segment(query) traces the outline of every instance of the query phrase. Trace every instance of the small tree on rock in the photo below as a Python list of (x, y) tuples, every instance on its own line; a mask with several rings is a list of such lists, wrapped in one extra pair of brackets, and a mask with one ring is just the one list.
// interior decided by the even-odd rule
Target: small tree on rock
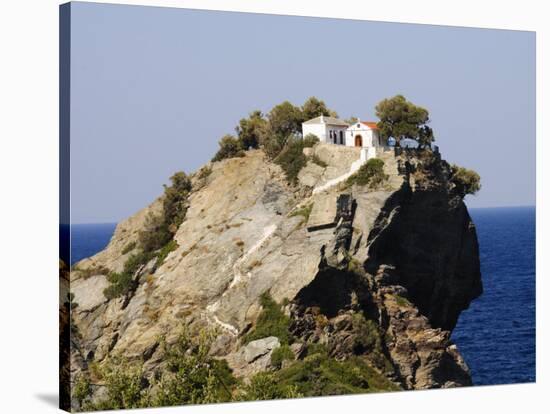
[(268, 117), (271, 132), (279, 137), (283, 141), (283, 145), (290, 136), (301, 133), (301, 125), (303, 117), (301, 109), (293, 105), (290, 102), (286, 101), (278, 105), (277, 105), (269, 112)]
[(481, 188), (480, 177), (478, 173), (472, 170), (452, 164), (451, 169), (451, 181), (455, 186), (456, 191), (463, 197), (468, 194), (476, 194)]
[(212, 159), (213, 162), (220, 161), (227, 158), (240, 157), (244, 156), (244, 152), (240, 142), (237, 138), (231, 135), (224, 135), (219, 142), (219, 150)]
[(264, 139), (266, 134), (267, 134), (268, 124), (261, 111), (257, 110), (250, 113), (249, 118), (244, 118), (239, 121), (239, 124), (236, 128), (236, 132), (238, 136), (242, 149), (246, 150), (250, 148), (258, 148)]
[(165, 197), (163, 205), (164, 217), (168, 230), (174, 234), (184, 220), (188, 207), (187, 199), (192, 188), (191, 179), (182, 171), (174, 173), (170, 178), (171, 185), (169, 186), (164, 185), (164, 193)]

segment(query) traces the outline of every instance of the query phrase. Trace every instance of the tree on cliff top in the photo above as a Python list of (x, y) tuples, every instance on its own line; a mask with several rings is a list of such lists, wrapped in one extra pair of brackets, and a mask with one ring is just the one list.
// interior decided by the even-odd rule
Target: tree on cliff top
[(284, 102), (272, 108), (268, 115), (271, 132), (285, 139), (289, 136), (301, 132), (301, 124), (303, 119), (302, 110), (288, 101), (284, 101)]
[(472, 170), (461, 167), (454, 164), (451, 167), (451, 181), (455, 186), (456, 191), (463, 197), (468, 194), (476, 194), (481, 188), (480, 177), (478, 173)]
[(397, 95), (391, 98), (383, 100), (377, 104), (375, 108), (377, 117), (379, 118), (378, 127), (380, 131), (381, 138), (385, 140), (392, 136), (398, 143), (403, 139), (407, 138), (417, 140), (421, 147), (427, 147), (434, 141), (433, 130), (427, 125), (430, 121), (428, 109), (417, 106), (401, 95)]
[(219, 144), (219, 149), (215, 155), (212, 159), (212, 162), (220, 161), (227, 158), (241, 157), (245, 155), (241, 143), (239, 139), (231, 135), (227, 134), (220, 139)]
[(260, 110), (256, 110), (249, 114), (249, 118), (244, 118), (239, 121), (239, 125), (235, 129), (242, 149), (247, 150), (250, 148), (258, 148), (267, 133), (268, 123)]
[(322, 115), (325, 116), (338, 117), (337, 113), (326, 106), (325, 102), (317, 98), (312, 96), (306, 100), (301, 109), (302, 113), (302, 121), (306, 121), (320, 116)]
[(323, 101), (315, 97), (309, 97), (302, 106), (295, 106), (287, 100), (275, 106), (265, 115), (259, 109), (250, 113), (248, 118), (242, 118), (235, 129), (237, 136), (225, 135), (219, 142), (220, 149), (212, 159), (213, 163), (228, 158), (244, 156), (247, 150), (261, 147), (269, 158), (273, 159), (281, 153), (288, 143), (292, 143), (292, 138), (299, 136), (302, 130), (301, 126), (302, 122), (322, 115), (327, 116), (337, 117), (337, 113), (329, 108)]

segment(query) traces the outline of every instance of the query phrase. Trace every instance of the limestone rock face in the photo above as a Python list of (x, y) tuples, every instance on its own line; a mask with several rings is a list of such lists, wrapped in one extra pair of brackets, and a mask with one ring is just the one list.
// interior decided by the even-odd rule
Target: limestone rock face
[(253, 341), (244, 347), (244, 357), (247, 363), (250, 363), (265, 355), (274, 349), (279, 347), (280, 343), (278, 337), (269, 337)]
[[(375, 189), (337, 185), (315, 194), (311, 189), (346, 173), (359, 156), (358, 149), (319, 144), (312, 150), (328, 167), (308, 164), (300, 176), (301, 185), (289, 186), (280, 167), (269, 161), (261, 150), (246, 151), (246, 156), (213, 163), (208, 176), (195, 175), (187, 213), (175, 236), (178, 245), (159, 266), (153, 263), (134, 274), (136, 288), (124, 297), (108, 300), (101, 294), (109, 282), (103, 273), (84, 278), (79, 270), (71, 272), (71, 291), (77, 304), (71, 314), (80, 334), (73, 351), (73, 371), (85, 370), (91, 362), (100, 363), (111, 354), (144, 360), (145, 369), (154, 370), (163, 362), (158, 338), (171, 342), (183, 324), (211, 327), (219, 332), (211, 353), (227, 360), (237, 376), (245, 376), (269, 368), (271, 351), (280, 345), (278, 338), (265, 338), (242, 347), (241, 336), (254, 325), (261, 310), (259, 298), (266, 291), (279, 303), (286, 301), (293, 333), (304, 341), (325, 343), (336, 358), (360, 354), (368, 357), (374, 367), (404, 388), (413, 389), (470, 385), (468, 369), (449, 337), (459, 315), (481, 291), (478, 250), (475, 228), (461, 199), (454, 194), (446, 173), (446, 163), (438, 159), (423, 163), (407, 153), (397, 158), (391, 153), (381, 154), (388, 179), (385, 185)], [(131, 251), (124, 253), (132, 242), (136, 242), (148, 214), (162, 210), (161, 197), (135, 215), (119, 224), (106, 250), (76, 264), (76, 269), (92, 268), (120, 272)], [(339, 217), (330, 206), (343, 193), (354, 206), (349, 214)], [(321, 224), (312, 231), (308, 222), (311, 218)]]
[(247, 378), (256, 373), (267, 370), (271, 365), (271, 357), (273, 350), (279, 348), (281, 344), (277, 337), (267, 337), (258, 340), (252, 341), (237, 351), (226, 356), (225, 358), (236, 376)]

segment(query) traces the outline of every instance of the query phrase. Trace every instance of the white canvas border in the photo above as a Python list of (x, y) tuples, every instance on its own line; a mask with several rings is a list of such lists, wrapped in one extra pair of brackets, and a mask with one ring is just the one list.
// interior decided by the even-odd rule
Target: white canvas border
[[(57, 389), (57, 323), (58, 111), (58, 1), (42, 0), (20, 0), (1, 3), (0, 26), (2, 60), (0, 80), (0, 134), (2, 145), (0, 152), (0, 171), (2, 179), (2, 211), (0, 215), (3, 299), (0, 303), (3, 326), (0, 344), (3, 361), (1, 412), (56, 412), (55, 396)], [(144, 410), (151, 413), (187, 412), (208, 413), (278, 413), (288, 411), (330, 413), (345, 411), (369, 411), (438, 413), (538, 411), (548, 401), (549, 375), (548, 356), (541, 352), (548, 347), (548, 327), (544, 325), (549, 313), (543, 292), (548, 289), (549, 261), (545, 254), (548, 250), (549, 219), (543, 214), (548, 205), (548, 193), (543, 187), (549, 176), (549, 163), (543, 162), (550, 146), (544, 138), (548, 136), (549, 90), (548, 84), (550, 41), (547, 2), (530, 0), (516, 1), (473, 0), (447, 1), (434, 0), (352, 1), (264, 0), (260, 1), (230, 0), (143, 1), (97, 1), (101, 3), (118, 3), (296, 15), (524, 30), (537, 31), (537, 357), (537, 384), (355, 396)]]

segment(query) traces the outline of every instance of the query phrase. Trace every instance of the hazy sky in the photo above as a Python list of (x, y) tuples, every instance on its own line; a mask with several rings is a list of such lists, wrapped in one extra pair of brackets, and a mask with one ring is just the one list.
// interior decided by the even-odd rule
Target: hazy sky
[(366, 120), (374, 120), (374, 105), (383, 98), (402, 93), (410, 100), (429, 109), (438, 144), (445, 159), (479, 171), (483, 187), (477, 196), (468, 196), (466, 201), (469, 207), (535, 205), (535, 33), (528, 32), (296, 17), (85, 3), (72, 3), (71, 130), (72, 184), (72, 223), (119, 221), (147, 205), (162, 192), (162, 186), (177, 169), (192, 172), (209, 160), (217, 149), (217, 142), (222, 135), (233, 132), (238, 120), (256, 108), (265, 111), (285, 99), (299, 105), (311, 95), (321, 98), (342, 117), (354, 115)]

